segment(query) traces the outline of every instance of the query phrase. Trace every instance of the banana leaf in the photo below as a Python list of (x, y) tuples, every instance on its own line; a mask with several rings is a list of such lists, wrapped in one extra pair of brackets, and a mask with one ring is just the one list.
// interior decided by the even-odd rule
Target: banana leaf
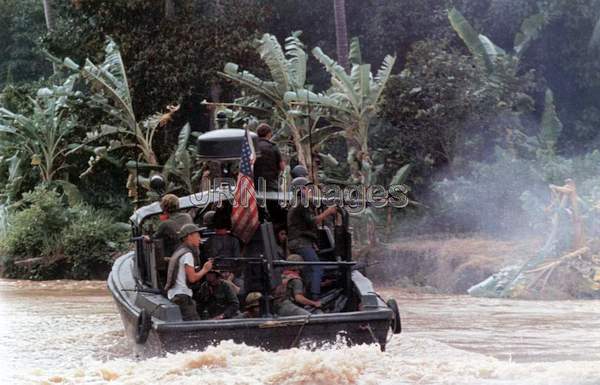
[(265, 33), (259, 41), (258, 39), (258, 49), (257, 50), (261, 58), (269, 68), (271, 76), (276, 85), (279, 94), (284, 94), (289, 88), (289, 82), (287, 62), (283, 50), (276, 37), (270, 34)]
[(412, 164), (406, 164), (397, 171), (392, 179), (390, 183), (390, 186), (399, 185), (404, 184), (408, 177), (412, 168)]
[(452, 8), (448, 13), (448, 17), (452, 27), (463, 41), (471, 53), (482, 67), (486, 69), (489, 74), (494, 71), (494, 64), (490, 58), (483, 44), (479, 38), (479, 35), (472, 26), (456, 8)]
[(291, 36), (286, 38), (285, 43), (286, 56), (288, 56), (288, 65), (289, 79), (293, 89), (296, 90), (304, 88), (306, 80), (306, 72), (308, 56), (305, 51), (303, 43), (299, 39), (301, 32), (299, 31), (294, 31)]
[(312, 51), (313, 54), (321, 64), (323, 64), (327, 72), (329, 72), (331, 76), (332, 85), (340, 89), (349, 99), (354, 106), (359, 105), (359, 98), (355, 91), (351, 78), (345, 71), (344, 68), (324, 53), (319, 47), (315, 47)]
[(526, 18), (521, 25), (520, 32), (516, 33), (514, 44), (514, 50), (517, 55), (518, 56), (522, 55), (532, 42), (539, 37), (539, 35), (543, 27), (547, 24), (548, 20), (544, 13), (540, 12)]

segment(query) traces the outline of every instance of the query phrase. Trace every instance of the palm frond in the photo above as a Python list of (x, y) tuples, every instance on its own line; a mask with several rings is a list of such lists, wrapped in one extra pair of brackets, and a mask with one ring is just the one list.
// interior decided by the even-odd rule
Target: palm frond
[(284, 100), (286, 104), (295, 103), (301, 105), (308, 106), (312, 105), (316, 107), (320, 106), (321, 107), (330, 108), (348, 113), (352, 112), (337, 101), (329, 96), (330, 95), (317, 94), (307, 90), (299, 90), (294, 92), (286, 92), (284, 96)]
[(248, 71), (243, 71), (239, 72), (239, 65), (232, 63), (227, 63), (224, 68), (224, 71), (219, 73), (221, 76), (237, 82), (253, 91), (264, 96), (273, 101), (279, 100), (279, 93), (276, 82), (270, 81), (264, 81)]
[(355, 37), (351, 39), (349, 52), (349, 59), (351, 64), (354, 65), (358, 65), (362, 64), (362, 58), (359, 40), (357, 37)]
[(387, 83), (390, 77), (394, 66), (396, 61), (396, 56), (387, 55), (384, 59), (381, 66), (377, 72), (374, 83), (376, 84), (375, 88), (371, 94), (370, 102), (373, 104), (377, 104), (379, 101)]
[(271, 76), (276, 85), (279, 94), (285, 93), (289, 88), (289, 83), (287, 63), (283, 50), (276, 37), (270, 34), (264, 34), (260, 40), (258, 40), (258, 52), (261, 58), (269, 68)]
[(353, 106), (358, 106), (359, 102), (359, 98), (354, 89), (351, 78), (345, 71), (343, 67), (324, 53), (318, 46), (312, 50), (313, 54), (321, 64), (323, 64), (327, 72), (329, 72), (332, 77), (332, 85), (341, 89), (346, 93)]
[(286, 38), (286, 42), (285, 46), (286, 54), (289, 57), (288, 64), (289, 79), (293, 89), (303, 89), (306, 81), (306, 69), (308, 57), (304, 45), (299, 39), (300, 31), (294, 31), (291, 36)]

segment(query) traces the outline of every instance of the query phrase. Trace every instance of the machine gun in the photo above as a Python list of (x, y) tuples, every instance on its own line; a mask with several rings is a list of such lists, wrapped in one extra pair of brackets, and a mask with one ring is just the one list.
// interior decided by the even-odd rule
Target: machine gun
[(213, 259), (213, 269), (218, 270), (231, 271), (235, 270), (239, 267), (249, 264), (261, 264), (265, 262), (263, 258), (254, 258), (232, 257), (217, 257)]

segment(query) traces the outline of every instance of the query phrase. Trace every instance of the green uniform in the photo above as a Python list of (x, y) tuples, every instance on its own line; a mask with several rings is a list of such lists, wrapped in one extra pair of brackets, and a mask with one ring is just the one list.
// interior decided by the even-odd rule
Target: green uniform
[(204, 282), (201, 286), (196, 296), (196, 301), (198, 304), (198, 313), (203, 315), (205, 310), (208, 314), (208, 318), (213, 318), (223, 313), (224, 318), (231, 318), (236, 316), (239, 312), (239, 301), (231, 285), (223, 280), (220, 280), (219, 284), (215, 287), (211, 286), (208, 282)]
[(317, 228), (315, 217), (312, 212), (312, 206), (308, 207), (304, 207), (301, 203), (288, 211), (288, 246), (291, 252), (295, 252), (299, 249), (306, 247), (313, 247), (313, 244), (317, 242), (318, 238), (318, 226)]
[(179, 245), (180, 241), (178, 233), (183, 225), (193, 223), (192, 217), (188, 214), (179, 212), (170, 215), (169, 219), (161, 222), (157, 230), (153, 235), (152, 238), (157, 239), (163, 239), (164, 255), (169, 257), (176, 249)]
[(274, 302), (274, 310), (279, 316), (283, 316), (306, 315), (311, 314), (306, 310), (295, 303), (295, 295), (300, 294), (304, 295), (304, 285), (301, 279), (293, 277), (289, 278), (284, 275), (282, 277), (282, 284), (276, 290)]

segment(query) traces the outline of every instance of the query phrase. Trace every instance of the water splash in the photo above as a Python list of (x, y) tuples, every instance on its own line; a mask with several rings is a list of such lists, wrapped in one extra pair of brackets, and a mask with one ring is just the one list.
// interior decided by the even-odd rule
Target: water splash
[(466, 296), (450, 296), (410, 294), (393, 289), (381, 290), (384, 295), (398, 298), (404, 318), (405, 333), (395, 337), (382, 353), (377, 346), (347, 346), (342, 342), (314, 351), (305, 348), (271, 352), (226, 341), (202, 351), (192, 351), (136, 361), (122, 331), (122, 325), (103, 283), (66, 281), (40, 284), (0, 280), (0, 384), (129, 384), (150, 384), (304, 385), (323, 384), (359, 385), (434, 384), (544, 385), (549, 384), (598, 385), (600, 381), (600, 310), (599, 301), (560, 301), (552, 302), (479, 299)]

